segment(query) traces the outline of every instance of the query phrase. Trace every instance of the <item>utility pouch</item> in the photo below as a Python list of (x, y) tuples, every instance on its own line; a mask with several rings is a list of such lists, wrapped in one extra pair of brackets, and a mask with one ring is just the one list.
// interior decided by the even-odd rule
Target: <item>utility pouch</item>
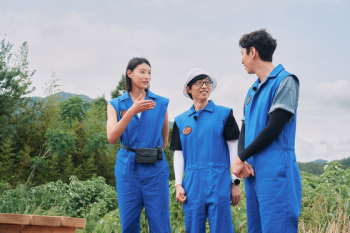
[(156, 146), (157, 150), (158, 154), (157, 152), (158, 157), (158, 161), (159, 160), (163, 159), (163, 151), (161, 146), (157, 146), (157, 148)]
[(156, 163), (158, 159), (158, 149), (156, 148), (142, 148), (138, 147), (137, 149), (136, 147), (136, 155), (135, 159), (137, 163)]

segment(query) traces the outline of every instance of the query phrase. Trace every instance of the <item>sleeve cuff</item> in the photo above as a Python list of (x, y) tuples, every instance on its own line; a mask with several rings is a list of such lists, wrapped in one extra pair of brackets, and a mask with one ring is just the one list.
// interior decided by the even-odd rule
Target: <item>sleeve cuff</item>
[(175, 186), (179, 184), (182, 185), (182, 181), (180, 182), (181, 181), (176, 181), (175, 184)]
[(288, 123), (294, 118), (295, 114), (295, 109), (292, 109), (290, 106), (282, 104), (276, 104), (271, 106), (269, 111), (268, 114), (270, 114), (276, 110), (278, 109), (282, 109), (288, 112), (292, 113), (291, 118), (290, 118)]
[(232, 173), (231, 174), (231, 178), (233, 184), (234, 182), (234, 180), (239, 179)]

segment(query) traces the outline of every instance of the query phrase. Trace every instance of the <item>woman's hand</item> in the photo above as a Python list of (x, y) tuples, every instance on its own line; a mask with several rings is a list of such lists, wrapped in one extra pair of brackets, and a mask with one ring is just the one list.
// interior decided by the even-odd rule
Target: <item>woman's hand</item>
[(140, 94), (140, 95), (134, 102), (132, 106), (128, 111), (131, 111), (133, 114), (134, 115), (138, 113), (146, 111), (152, 109), (156, 106), (156, 103), (152, 100), (142, 100), (142, 94)]
[(240, 187), (239, 186), (232, 183), (231, 186), (231, 205), (233, 206), (237, 205), (240, 201), (241, 200), (241, 196)]
[(183, 185), (178, 184), (174, 187), (176, 187), (176, 200), (182, 203), (184, 203), (185, 202), (187, 197), (185, 195), (185, 191), (182, 186)]

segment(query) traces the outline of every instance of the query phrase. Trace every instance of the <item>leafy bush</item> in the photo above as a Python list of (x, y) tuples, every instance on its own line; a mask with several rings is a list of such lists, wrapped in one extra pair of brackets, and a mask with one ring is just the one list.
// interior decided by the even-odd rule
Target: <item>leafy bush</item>
[[(38, 186), (31, 188), (26, 188), (23, 184), (18, 185), (16, 189), (3, 191), (0, 201), (0, 213), (6, 213), (30, 214), (49, 215), (58, 215), (74, 217), (101, 217), (110, 211), (116, 209), (118, 205), (117, 201), (116, 192), (114, 188), (105, 184), (105, 179), (101, 177), (86, 181), (79, 181), (75, 176), (71, 176), (69, 185), (61, 182), (62, 181), (51, 182), (44, 185)], [(0, 187), (6, 187), (8, 186), (2, 185)]]
[[(65, 184), (60, 181), (54, 182), (31, 188), (27, 188), (23, 185), (18, 185), (16, 189), (11, 190), (9, 184), (0, 182), (0, 212), (5, 213), (33, 214), (48, 215), (59, 215), (75, 217), (83, 217), (87, 219), (87, 226), (85, 230), (81, 229), (77, 232), (95, 232), (102, 233), (121, 232), (121, 228), (120, 217), (115, 189), (105, 183), (105, 179), (101, 177), (96, 178), (89, 181), (79, 181), (75, 176), (71, 176), (69, 184)], [(299, 232), (317, 233), (322, 232), (328, 233), (333, 232), (350, 232), (350, 189), (349, 185), (350, 181), (350, 169), (344, 169), (341, 164), (334, 162), (329, 162), (325, 168), (325, 172), (320, 176), (309, 174), (302, 171), (302, 182), (303, 194), (301, 214), (299, 220)], [(184, 217), (182, 204), (176, 201), (175, 197), (176, 195), (174, 181), (170, 181), (170, 216), (172, 232), (185, 232)], [(232, 208), (233, 224), (236, 232), (247, 232), (246, 199), (244, 189), (244, 181), (241, 187), (242, 199), (238, 205)], [(144, 209), (141, 214), (141, 233), (148, 232), (148, 224)], [(207, 221), (206, 230), (209, 231), (209, 225)]]
[(302, 180), (303, 196), (301, 214), (299, 220), (299, 230), (302, 232), (350, 232), (350, 186), (349, 188), (350, 180), (350, 169), (345, 170), (341, 164), (337, 162), (329, 162), (324, 169), (324, 173), (320, 176), (313, 175), (303, 172), (302, 173)]

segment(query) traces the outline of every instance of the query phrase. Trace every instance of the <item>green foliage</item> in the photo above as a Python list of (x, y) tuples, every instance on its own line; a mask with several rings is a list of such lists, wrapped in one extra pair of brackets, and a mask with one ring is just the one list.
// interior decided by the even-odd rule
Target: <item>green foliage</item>
[(126, 91), (125, 86), (125, 76), (126, 75), (122, 74), (121, 78), (116, 88), (116, 89), (111, 92), (111, 99), (117, 98), (122, 95)]
[(45, 145), (52, 150), (52, 152), (59, 154), (57, 155), (63, 156), (71, 151), (72, 151), (76, 150), (75, 143), (76, 138), (73, 133), (72, 133), (57, 129), (53, 130), (54, 129), (48, 129), (46, 134), (44, 135), (47, 139)]
[(10, 116), (13, 112), (13, 110), (17, 109), (24, 100), (23, 95), (31, 93), (35, 88), (29, 89), (29, 87), (31, 84), (30, 78), (35, 72), (28, 72), (28, 64), (27, 60), (28, 52), (28, 45), (26, 42), (22, 44), (17, 54), (12, 54), (11, 51), (13, 45), (8, 42), (6, 44), (4, 38), (0, 43), (0, 124), (1, 122), (1, 118), (5, 116)]
[(345, 158), (337, 161), (338, 162), (344, 166), (348, 168), (350, 167), (350, 156), (349, 158)]
[[(327, 161), (319, 159), (311, 162), (298, 162), (299, 169), (302, 171), (316, 175), (320, 175), (323, 174), (324, 170), (324, 167), (327, 163)], [(350, 157), (340, 160), (335, 160), (335, 162), (337, 162), (345, 166), (345, 168), (346, 168), (350, 167)]]
[(172, 132), (172, 128), (169, 128), (169, 138), (167, 146), (165, 152), (165, 156), (169, 166), (169, 171), (170, 175), (169, 176), (169, 180), (175, 180), (175, 175), (173, 162), (174, 158), (174, 151), (170, 150), (170, 145)]
[[(121, 232), (120, 216), (117, 202), (116, 193), (114, 188), (105, 184), (105, 179), (101, 177), (96, 178), (89, 181), (80, 181), (74, 176), (70, 178), (70, 183), (66, 184), (59, 181), (31, 188), (27, 188), (23, 185), (18, 185), (16, 189), (9, 191), (10, 185), (5, 182), (0, 182), (0, 212), (5, 213), (35, 214), (46, 215), (59, 215), (77, 217), (83, 217), (87, 219), (87, 228), (78, 232)], [(318, 176), (302, 172), (302, 178), (303, 194), (301, 214), (299, 220), (299, 232), (347, 232), (350, 228), (350, 189), (349, 185), (350, 177), (350, 169), (343, 169), (340, 163), (334, 162), (330, 162), (321, 176)], [(170, 216), (172, 232), (185, 232), (184, 217), (182, 204), (176, 201), (175, 197), (176, 195), (174, 181), (170, 181)], [(242, 199), (238, 206), (232, 207), (233, 224), (236, 232), (247, 232), (247, 220), (244, 181), (241, 187)], [(141, 232), (148, 232), (148, 224), (144, 209), (141, 214)], [(209, 226), (207, 222), (206, 228), (209, 233)]]
[(298, 164), (300, 171), (303, 171), (312, 174), (317, 175), (321, 175), (324, 171), (324, 169), (323, 169), (326, 164), (327, 163), (323, 163), (305, 162), (298, 162)]
[(98, 154), (98, 151), (105, 152), (107, 149), (107, 144), (109, 143), (107, 139), (107, 135), (104, 131), (104, 133), (97, 133), (93, 134), (90, 138), (87, 139), (87, 142), (85, 148), (84, 148), (87, 153), (92, 154)]
[(86, 101), (79, 97), (74, 96), (66, 100), (63, 100), (60, 104), (60, 109), (59, 113), (62, 120), (66, 123), (70, 125), (76, 120), (80, 122), (84, 119), (86, 115), (86, 111), (90, 108), (90, 104)]
[(10, 136), (3, 141), (0, 141), (0, 174), (3, 176), (2, 179), (9, 179), (9, 177), (7, 176), (11, 175), (12, 171), (16, 165), (15, 162), (15, 153), (12, 152), (16, 149), (14, 148), (13, 147), (13, 142)]
[(94, 106), (99, 108), (100, 107), (105, 112), (107, 111), (107, 107), (108, 101), (106, 100), (104, 95), (102, 96), (97, 98), (92, 101), (92, 105), (94, 105)]
[[(80, 181), (75, 176), (71, 176), (69, 185), (61, 182), (62, 181), (51, 182), (44, 185), (28, 188), (23, 185), (18, 185), (16, 189), (3, 191), (0, 200), (0, 213), (7, 213), (30, 214), (48, 215), (50, 212), (56, 215), (76, 217), (87, 217), (88, 214), (93, 215), (100, 218), (110, 211), (116, 209), (118, 205), (117, 200), (116, 193), (114, 188), (105, 184), (105, 179), (101, 177), (86, 181)], [(0, 183), (1, 189), (8, 188), (7, 184)], [(93, 209), (93, 213), (88, 212)]]
[[(318, 176), (302, 172), (302, 190), (303, 194), (302, 208), (299, 222), (301, 222), (300, 230), (307, 231), (302, 228), (304, 227), (311, 228), (315, 230), (314, 232), (334, 232), (327, 230), (329, 225), (333, 222), (339, 222), (336, 224), (341, 224), (338, 218), (340, 214), (344, 214), (344, 219), (340, 220), (346, 224), (350, 224), (350, 189), (349, 185), (350, 181), (350, 169), (345, 169), (339, 162), (328, 162), (324, 169), (324, 173), (320, 176)], [(340, 209), (342, 213), (339, 212)]]
[(32, 159), (31, 160), (31, 161), (33, 164), (31, 168), (32, 169), (39, 169), (37, 170), (41, 171), (45, 168), (47, 167), (48, 163), (45, 159), (46, 158), (40, 157), (36, 157)]

